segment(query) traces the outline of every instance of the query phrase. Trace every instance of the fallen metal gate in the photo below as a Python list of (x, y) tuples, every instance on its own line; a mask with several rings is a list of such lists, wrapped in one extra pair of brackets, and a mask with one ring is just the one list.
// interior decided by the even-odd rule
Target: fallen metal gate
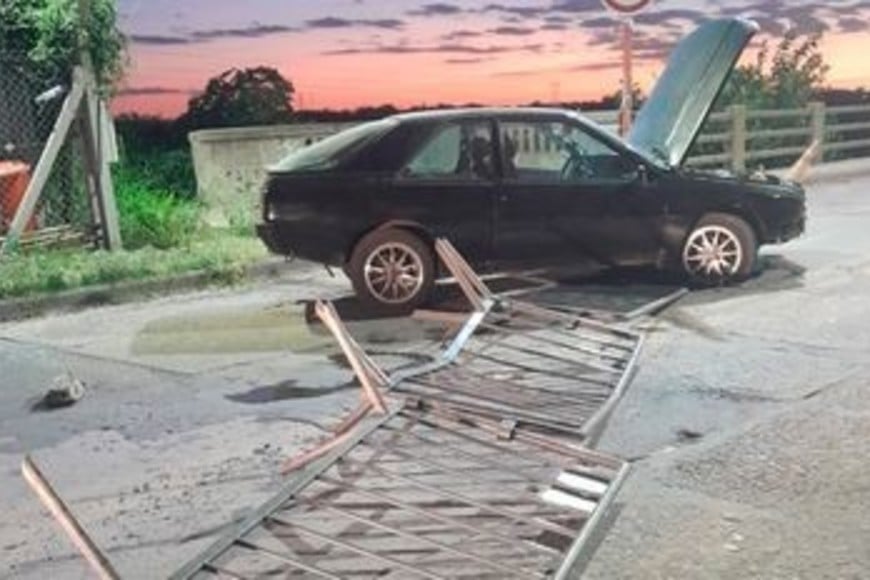
[(354, 430), (351, 439), (296, 475), (276, 496), (172, 578), (176, 580), (213, 577), (258, 578), (269, 576), (324, 578), (564, 578), (582, 554), (590, 536), (629, 469), (622, 461), (541, 435), (518, 431), (506, 440), (500, 422), (458, 413), (410, 398), (386, 416), (365, 418)]
[[(422, 313), (454, 325), (457, 333), (439, 360), (415, 370), (387, 376), (353, 339), (330, 303), (317, 302), (315, 311), (340, 344), (362, 387), (362, 404), (335, 428), (332, 436), (316, 448), (293, 458), (284, 468), (293, 475), (277, 494), (171, 577), (175, 580), (213, 577), (242, 579), (272, 576), (339, 579), (456, 578), (565, 578), (582, 560), (599, 523), (627, 474), (627, 462), (580, 446), (593, 439), (630, 380), (642, 344), (641, 336), (628, 328), (494, 296), (449, 243), (440, 239), (435, 247), (473, 307), (471, 314)], [(118, 575), (39, 474), (25, 462), (25, 473), (100, 576), (115, 579)]]
[[(462, 411), (471, 412), (539, 431), (569, 434), (589, 442), (599, 434), (608, 416), (631, 380), (643, 342), (643, 336), (628, 327), (600, 322), (590, 316), (562, 313), (538, 307), (530, 303), (494, 295), (448, 242), (438, 239), (435, 249), (477, 311), (466, 320), (439, 362), (427, 368), (406, 373), (393, 382), (396, 390), (438, 401)], [(430, 318), (438, 318), (440, 313), (429, 313)]]

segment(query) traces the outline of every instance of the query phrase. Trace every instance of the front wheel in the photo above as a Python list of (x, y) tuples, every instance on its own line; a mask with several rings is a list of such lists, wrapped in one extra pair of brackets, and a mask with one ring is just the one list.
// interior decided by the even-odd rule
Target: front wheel
[(696, 282), (712, 285), (744, 280), (750, 276), (754, 268), (758, 251), (758, 245), (755, 233), (751, 226), (743, 219), (734, 215), (721, 213), (711, 213), (703, 217), (688, 236), (684, 245), (682, 255), (682, 265), (687, 275)]
[(360, 301), (382, 313), (396, 315), (408, 314), (427, 300), (433, 287), (435, 275), (435, 264), (430, 246), (413, 233), (403, 229), (385, 228), (371, 233), (362, 238), (354, 249), (348, 264), (347, 270), (356, 294)]

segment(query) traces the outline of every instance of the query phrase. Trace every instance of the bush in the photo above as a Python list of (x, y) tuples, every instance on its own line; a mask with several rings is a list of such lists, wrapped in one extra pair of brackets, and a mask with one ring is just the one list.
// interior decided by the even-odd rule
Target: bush
[(178, 197), (170, 191), (154, 188), (136, 169), (123, 165), (115, 170), (115, 187), (122, 238), (126, 249), (136, 249), (149, 246), (159, 249), (166, 249), (189, 245), (199, 229), (199, 207), (196, 202)]

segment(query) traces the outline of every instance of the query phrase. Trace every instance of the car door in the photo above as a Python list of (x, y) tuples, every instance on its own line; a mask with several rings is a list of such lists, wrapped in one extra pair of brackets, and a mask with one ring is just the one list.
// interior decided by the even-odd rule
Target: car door
[(652, 249), (656, 244), (655, 216), (662, 211), (656, 197), (641, 181), (636, 160), (580, 124), (569, 120), (527, 120), (500, 121), (498, 126), (503, 176), (499, 186), (496, 204), (496, 254), (500, 261), (547, 265), (588, 258), (604, 263), (620, 262), (625, 255)]
[(421, 224), (435, 236), (448, 238), (469, 260), (479, 263), (492, 259), (494, 192), (496, 172), (496, 151), (493, 144), (494, 124), (487, 120), (458, 120), (427, 127), (428, 134), (394, 179), (390, 194), (384, 201), (383, 213), (391, 215), (395, 219), (407, 220)]

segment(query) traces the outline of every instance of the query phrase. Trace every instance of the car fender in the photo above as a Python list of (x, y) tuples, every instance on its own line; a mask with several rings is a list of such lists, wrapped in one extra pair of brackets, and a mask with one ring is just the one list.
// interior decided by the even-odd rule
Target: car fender
[(412, 220), (393, 219), (378, 224), (363, 231), (355, 237), (345, 253), (345, 264), (348, 262), (354, 249), (362, 238), (376, 231), (391, 228), (398, 228), (411, 231), (418, 235), (430, 245), (434, 245), (434, 237), (430, 231), (420, 223)]
[(755, 210), (746, 204), (734, 203), (736, 204), (727, 205), (717, 208), (719, 209), (712, 208), (698, 215), (687, 230), (683, 234), (680, 244), (680, 249), (687, 238), (700, 220), (706, 215), (713, 213), (721, 213), (733, 215), (742, 219), (752, 228), (756, 236), (757, 242), (760, 246), (766, 238), (767, 233), (762, 221)]

